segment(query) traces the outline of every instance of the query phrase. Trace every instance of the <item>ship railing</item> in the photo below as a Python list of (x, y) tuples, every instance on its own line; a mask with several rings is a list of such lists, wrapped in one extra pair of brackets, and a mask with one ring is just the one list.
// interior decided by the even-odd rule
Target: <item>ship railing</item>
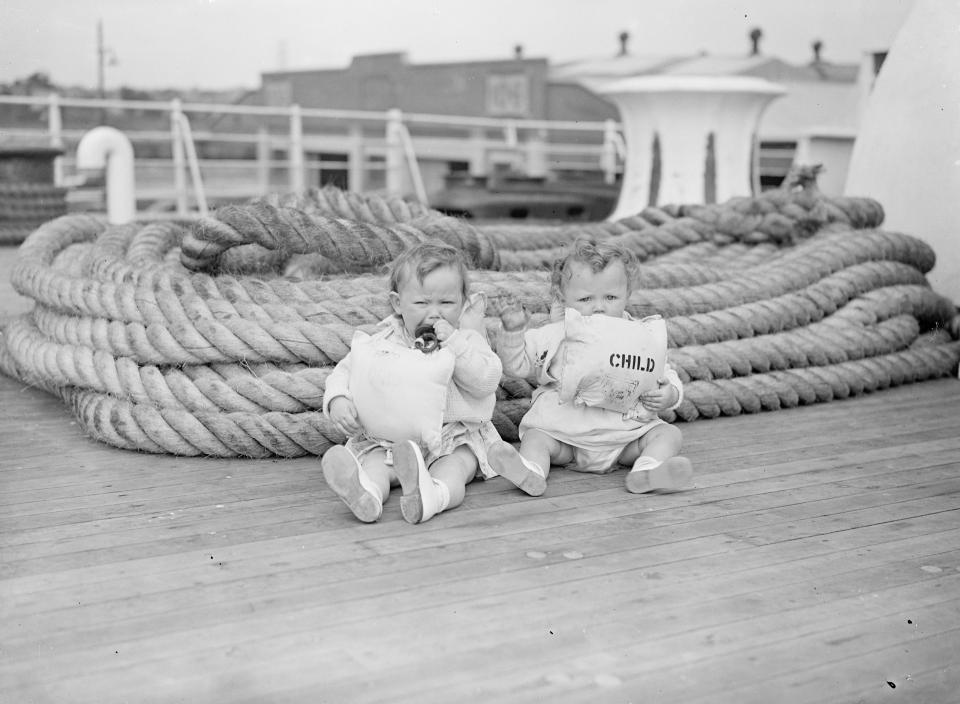
[(130, 139), (136, 154), (136, 198), (141, 207), (181, 211), (207, 207), (208, 201), (236, 200), (278, 191), (298, 191), (330, 183), (357, 191), (412, 196), (425, 202), (428, 191), (439, 190), (450, 171), (468, 171), (471, 175), (483, 176), (506, 171), (547, 178), (569, 172), (597, 174), (597, 178), (611, 184), (623, 167), (622, 138), (616, 121), (567, 121), (493, 118), (390, 111), (316, 109), (293, 105), (276, 106), (169, 101), (78, 98), (54, 93), (32, 96), (0, 95), (0, 133), (40, 141), (64, 149), (54, 168), (57, 185), (78, 186), (69, 196), (78, 201), (97, 198), (96, 188), (83, 189), (84, 181), (75, 166), (76, 143), (93, 127), (104, 124), (121, 129)]

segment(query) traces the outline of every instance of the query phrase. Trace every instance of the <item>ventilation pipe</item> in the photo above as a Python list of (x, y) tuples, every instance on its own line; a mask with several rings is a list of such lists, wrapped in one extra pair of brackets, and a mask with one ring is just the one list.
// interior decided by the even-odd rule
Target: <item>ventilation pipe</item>
[(107, 126), (99, 126), (86, 133), (79, 142), (76, 154), (76, 165), (79, 170), (106, 170), (105, 179), (107, 212), (108, 220), (111, 224), (122, 224), (131, 222), (135, 219), (136, 207), (134, 180), (134, 152), (130, 141), (120, 130)]

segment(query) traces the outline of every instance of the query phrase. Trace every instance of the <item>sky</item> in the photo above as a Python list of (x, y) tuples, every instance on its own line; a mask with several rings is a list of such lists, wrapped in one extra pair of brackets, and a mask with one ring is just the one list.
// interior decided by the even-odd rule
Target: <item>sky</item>
[(621, 31), (630, 32), (629, 51), (634, 55), (673, 56), (705, 52), (716, 55), (745, 55), (749, 49), (748, 33), (756, 26), (762, 29), (761, 53), (801, 64), (811, 60), (813, 40), (823, 41), (823, 57), (832, 62), (855, 63), (865, 51), (888, 48), (915, 0), (472, 0), (125, 0), (0, 0), (0, 83), (8, 83), (38, 71), (48, 74), (56, 85), (96, 87), (98, 80), (97, 22), (103, 23), (106, 88), (258, 88), (262, 71), (347, 67), (353, 55), (403, 51), (413, 64), (511, 58), (518, 43), (527, 58), (545, 58), (554, 63), (609, 56), (617, 53)]

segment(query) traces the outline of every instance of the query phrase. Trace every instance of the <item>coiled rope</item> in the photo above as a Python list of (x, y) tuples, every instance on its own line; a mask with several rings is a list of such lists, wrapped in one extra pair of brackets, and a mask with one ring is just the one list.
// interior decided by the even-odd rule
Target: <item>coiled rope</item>
[[(389, 313), (382, 267), (411, 243), (437, 237), (462, 249), (475, 265), (471, 286), (489, 298), (487, 330), (495, 341), (500, 303), (507, 295), (521, 299), (538, 324), (550, 315), (548, 264), (580, 233), (613, 239), (629, 247), (641, 259), (640, 285), (628, 307), (635, 316), (658, 312), (666, 317), (672, 362), (685, 382), (685, 401), (668, 419), (690, 420), (821, 402), (956, 372), (960, 345), (942, 330), (957, 314), (953, 304), (930, 289), (924, 275), (935, 265), (932, 249), (916, 237), (880, 230), (883, 209), (871, 199), (825, 197), (809, 187), (731, 200), (724, 204), (651, 208), (619, 222), (556, 226), (476, 226), (401, 200), (358, 195), (327, 188), (296, 195), (271, 195), (246, 205), (226, 206), (198, 221), (109, 226), (93, 215), (69, 215), (44, 223), (21, 245), (11, 281), (18, 292), (35, 300), (33, 311), (6, 324), (0, 339), (0, 371), (61, 397), (90, 436), (117, 447), (160, 453), (258, 457), (318, 454), (344, 439), (319, 412), (326, 376), (347, 352), (354, 330), (370, 330)], [(514, 439), (533, 390), (526, 381), (503, 380), (493, 421), (505, 438)]]

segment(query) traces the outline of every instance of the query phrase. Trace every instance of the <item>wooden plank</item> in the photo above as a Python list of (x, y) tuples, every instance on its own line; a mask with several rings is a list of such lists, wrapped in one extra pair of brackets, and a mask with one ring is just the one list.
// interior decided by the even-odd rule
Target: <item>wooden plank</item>
[[(732, 530), (738, 526), (729, 524), (733, 516), (747, 514), (750, 521), (755, 522), (759, 516), (749, 513), (761, 509), (772, 511), (801, 502), (804, 497), (819, 498), (821, 484), (815, 484), (805, 487), (799, 482), (777, 486), (778, 491), (761, 493), (762, 504), (749, 503), (748, 495), (738, 497), (736, 502), (695, 504), (692, 509), (682, 508), (678, 511), (676, 501), (692, 499), (663, 497), (658, 511), (643, 511), (643, 520), (652, 527), (696, 520), (704, 521), (716, 516), (722, 517), (720, 530)], [(587, 507), (577, 514), (566, 513), (556, 519), (554, 510), (537, 516), (524, 516), (524, 531), (538, 527), (551, 527), (551, 535), (565, 539), (567, 535), (582, 539), (592, 534), (615, 536), (622, 532), (631, 532), (636, 524), (636, 507), (630, 503), (607, 503), (593, 508)], [(493, 548), (476, 546), (496, 545), (477, 538), (510, 538), (512, 524), (496, 523), (479, 534), (468, 518), (460, 517), (457, 525), (463, 528), (463, 537), (470, 545), (464, 548), (464, 559), (477, 559)], [(394, 536), (395, 531), (382, 525), (372, 532), (365, 546), (378, 554), (407, 550), (412, 544), (419, 548), (424, 547), (415, 528), (405, 527), (402, 538)], [(251, 538), (250, 534), (239, 539), (241, 550), (232, 550), (229, 545), (216, 544), (216, 554), (237, 568), (242, 564), (243, 556), (256, 556), (253, 546), (245, 545)], [(301, 542), (298, 538), (291, 548), (284, 548), (284, 540), (268, 541), (259, 553), (275, 558), (286, 555), (314, 559), (310, 554), (301, 555)], [(326, 538), (313, 538), (310, 545), (323, 549), (336, 560), (336, 551), (329, 551), (328, 547), (344, 543), (344, 537), (352, 533), (348, 526), (340, 531), (326, 534)], [(881, 483), (866, 482), (867, 487), (886, 488), (917, 481), (908, 464), (904, 472), (909, 475), (902, 482), (894, 472)], [(835, 478), (848, 484), (842, 487), (830, 487), (830, 494), (835, 503), (839, 496), (858, 493), (858, 485), (840, 474)], [(70, 588), (88, 581), (97, 581), (96, 575), (85, 569), (83, 574), (66, 573), (62, 582)], [(63, 560), (81, 560), (84, 565), (97, 564), (88, 550), (76, 555), (66, 554)], [(151, 551), (146, 543), (135, 543), (128, 549), (139, 557)], [(935, 474), (925, 473), (928, 478), (955, 476), (949, 465)], [(42, 563), (43, 569), (50, 569), (55, 561), (52, 553), (41, 551), (44, 556)], [(15, 553), (10, 551), (11, 563), (3, 568), (26, 574), (20, 564), (12, 560)], [(125, 546), (107, 544), (103, 549), (113, 556)], [(17, 583), (24, 589), (36, 590), (40, 587), (27, 581)], [(159, 563), (158, 569), (169, 573), (172, 565)], [(144, 575), (148, 565), (130, 566)], [(831, 504), (820, 503), (820, 508), (811, 509), (814, 513)], [(193, 547), (192, 538), (188, 537), (187, 547)], [(796, 475), (797, 480), (806, 480), (805, 475)], [(59, 565), (65, 569), (70, 567), (70, 562)], [(696, 511), (695, 515), (685, 514), (689, 510)], [(200, 559), (195, 550), (193, 560)], [(147, 529), (148, 536), (153, 530), (152, 526)], [(781, 519), (780, 512), (772, 514)], [(166, 542), (159, 541), (162, 549)], [(451, 528), (444, 531), (448, 536)], [(204, 551), (202, 557), (209, 557)]]
[[(48, 558), (56, 554), (74, 552), (74, 544), (88, 545), (92, 537), (95, 548), (97, 541), (112, 545), (136, 542), (138, 536), (153, 537), (158, 521), (166, 528), (164, 534), (166, 541), (182, 533), (191, 537), (201, 533), (221, 532), (227, 528), (239, 512), (244, 512), (247, 525), (275, 525), (272, 520), (256, 520), (261, 516), (286, 523), (293, 517), (308, 521), (318, 510), (310, 493), (316, 494), (322, 483), (315, 468), (311, 468), (310, 481), (302, 484), (303, 494), (274, 493), (263, 499), (251, 498), (273, 489), (273, 485), (261, 485), (256, 482), (240, 491), (233, 488), (235, 482), (223, 482), (231, 487), (207, 496), (196, 490), (189, 493), (198, 504), (167, 512), (137, 494), (137, 501), (143, 500), (152, 513), (148, 519), (138, 514), (131, 515), (105, 516), (98, 520), (79, 523), (55, 524), (45, 529), (21, 529), (18, 522), (9, 521), (8, 532), (0, 541), (8, 549), (9, 561), (17, 559), (17, 546), (33, 547)], [(919, 461), (950, 461), (956, 450), (948, 449), (930, 453), (927, 460), (909, 455), (902, 460), (888, 460), (872, 463), (869, 468), (871, 475), (859, 466), (838, 468), (828, 475), (835, 482), (850, 476), (872, 476), (891, 471), (911, 471)], [(800, 482), (826, 476), (823, 471), (811, 467), (806, 471), (787, 475), (788, 484), (777, 471), (763, 473), (764, 479), (754, 481), (749, 489), (738, 489), (743, 494), (758, 493), (764, 485), (780, 490), (802, 486)], [(718, 499), (716, 492), (710, 497), (698, 496), (700, 501)], [(220, 499), (226, 503), (203, 503)], [(960, 450), (960, 438), (954, 443)], [(722, 485), (730, 489), (732, 481)], [(229, 499), (222, 498), (225, 493), (231, 494)], [(336, 508), (336, 503), (328, 503), (329, 507)]]
[[(262, 656), (267, 660), (253, 660), (258, 663), (257, 673), (269, 681), (291, 683), (319, 677), (318, 685), (322, 685), (322, 691), (327, 696), (333, 696), (332, 701), (413, 701), (434, 690), (417, 686), (417, 682), (403, 677), (402, 672), (382, 672), (382, 682), (373, 682), (368, 685), (371, 691), (379, 693), (378, 697), (357, 696), (367, 691), (362, 688), (358, 689), (357, 676), (369, 674), (362, 670), (352, 677), (346, 676), (340, 683), (340, 689), (330, 687), (335, 681), (330, 671), (321, 670), (303, 673), (301, 661), (294, 658), (270, 658), (270, 654), (279, 649), (269, 642)], [(678, 595), (674, 589), (664, 587), (663, 599), (672, 599), (672, 603), (661, 604), (661, 597), (653, 601), (657, 608), (651, 615), (646, 614), (643, 620), (644, 654), (659, 654), (678, 652), (663, 638), (668, 637), (696, 640), (700, 635), (682, 632), (674, 636), (657, 631), (656, 624), (658, 620), (665, 623), (671, 621), (664, 615), (670, 613), (670, 607), (685, 609), (684, 595)], [(484, 680), (483, 673), (486, 672), (493, 677), (502, 677), (510, 672), (509, 666), (504, 668), (502, 663), (491, 666), (490, 654), (483, 649), (473, 648), (467, 645), (462, 654), (456, 652), (451, 659), (449, 650), (444, 651), (444, 660), (453, 660), (447, 665), (455, 665), (461, 662), (468, 663), (464, 666), (469, 668), (469, 663), (476, 662), (480, 664), (478, 675), (480, 682)], [(378, 639), (367, 641), (360, 636), (350, 637), (354, 630), (350, 629), (343, 633), (331, 633), (328, 626), (324, 623), (322, 640), (331, 641), (336, 644), (332, 653), (312, 653), (318, 662), (338, 662), (342, 658), (337, 654), (344, 650), (350, 651), (350, 644), (356, 640), (360, 643), (375, 643)], [(905, 575), (901, 565), (894, 564), (885, 571), (889, 582), (886, 590), (887, 594), (880, 595), (892, 603), (908, 602), (915, 608), (922, 605), (916, 594), (907, 587), (901, 589), (902, 594), (889, 585), (902, 581), (910, 582), (910, 577)], [(842, 592), (854, 592), (853, 596), (849, 596), (839, 600), (833, 607), (829, 615), (825, 617), (834, 626), (838, 619), (846, 618), (856, 622), (858, 617), (849, 609), (849, 603), (856, 603), (860, 598), (849, 578), (843, 577), (836, 582)], [(591, 625), (591, 629), (599, 629), (591, 637), (598, 642), (606, 644), (615, 638), (620, 642), (631, 644), (637, 640), (638, 632), (635, 625), (625, 629), (620, 623), (611, 622), (606, 625), (607, 630), (603, 630), (604, 626)], [(820, 609), (822, 605), (822, 594), (811, 593), (810, 587), (790, 581), (787, 597), (795, 595), (806, 600), (808, 606), (792, 609), (793, 618), (801, 625), (808, 622), (804, 608), (808, 610)], [(558, 653), (554, 647), (544, 654), (545, 661), (550, 668), (556, 668), (558, 663), (570, 662), (575, 670), (596, 664), (596, 659), (583, 662), (582, 649), (583, 643), (574, 634), (573, 641), (569, 646), (574, 651), (569, 654), (570, 660), (561, 659), (564, 653)], [(590, 685), (590, 681), (584, 682), (583, 676), (570, 676), (564, 681), (562, 667), (556, 671), (548, 670), (543, 679), (549, 686), (562, 685), (559, 692), (539, 690), (538, 696), (550, 694), (551, 698), (574, 685)], [(771, 596), (764, 605), (768, 620), (778, 620), (782, 609), (781, 586), (770, 589)], [(143, 672), (135, 673), (117, 672), (106, 678), (114, 687), (121, 686), (128, 681), (130, 687), (135, 687), (136, 680), (150, 681), (141, 679)], [(376, 613), (369, 613), (367, 617), (372, 623), (371, 628), (378, 632), (393, 633), (390, 627), (393, 618), (388, 616), (386, 624), (382, 623), (382, 618)], [(771, 629), (768, 624), (759, 623), (752, 626), (760, 633), (774, 639), (782, 639), (785, 633), (793, 633), (795, 630)], [(175, 662), (168, 661), (163, 667), (172, 667), (174, 672), (190, 672), (189, 664), (192, 660), (181, 654), (174, 657)], [(516, 662), (522, 676), (528, 676), (536, 664), (527, 657), (517, 657)], [(233, 646), (239, 652), (246, 653), (246, 658), (252, 658), (258, 653), (257, 644), (238, 643)], [(709, 616), (719, 614), (728, 617), (722, 608), (717, 608), (716, 604), (704, 603), (699, 605), (709, 622)], [(645, 658), (636, 658), (625, 656), (630, 663), (639, 662), (647, 663), (654, 672), (653, 677), (665, 666), (661, 663), (651, 662)], [(449, 634), (451, 641), (450, 645), (471, 644), (475, 641), (451, 630)], [(415, 664), (428, 655), (415, 647), (408, 648), (405, 655)], [(445, 671), (452, 680), (448, 684), (454, 689), (448, 693), (454, 697), (458, 686), (463, 687), (463, 681), (458, 677), (455, 668), (453, 672)], [(188, 679), (178, 678), (175, 685), (179, 687), (185, 686), (190, 690), (194, 684), (202, 688), (202, 682)], [(731, 637), (724, 640), (735, 651), (745, 642), (749, 643), (754, 641)], [(544, 652), (544, 644), (537, 639), (527, 637), (531, 642), (528, 647)], [(753, 605), (749, 603), (743, 604), (742, 599), (738, 599), (741, 604), (739, 611), (745, 614), (753, 614)], [(388, 642), (371, 651), (371, 655), (383, 655), (380, 650), (389, 651), (393, 646)], [(484, 648), (498, 648), (499, 644), (495, 636), (492, 641), (484, 638)], [(264, 672), (264, 665), (270, 662), (281, 670), (275, 673)], [(93, 682), (99, 681), (96, 676), (83, 674), (80, 681)], [(704, 649), (704, 657), (715, 657), (716, 648)], [(556, 633), (565, 635), (562, 619), (557, 619), (558, 623)], [(449, 613), (438, 613), (437, 616), (446, 622), (450, 620)], [(648, 686), (650, 673), (646, 673), (643, 677), (644, 686)], [(299, 645), (306, 648), (311, 648), (311, 642), (307, 640)], [(293, 645), (286, 648), (278, 648), (286, 652), (295, 652)], [(520, 653), (519, 643), (511, 643), (511, 649), (516, 646), (515, 652)], [(648, 634), (648, 625), (652, 620), (654, 628), (653, 632)], [(871, 605), (871, 613), (875, 614), (879, 611), (875, 605)], [(947, 557), (953, 560), (958, 559), (955, 551)], [(392, 639), (403, 639), (404, 635), (402, 631)], [(353, 662), (354, 671), (363, 663)], [(317, 638), (316, 633), (312, 637), (314, 650)], [(202, 669), (196, 673), (196, 678), (202, 678)], [(489, 605), (480, 605), (478, 609), (487, 610)], [(346, 699), (335, 695), (349, 693)], [(688, 654), (696, 651), (688, 649), (681, 651)], [(523, 691), (522, 686), (509, 691)], [(506, 692), (508, 700), (516, 700)], [(666, 699), (666, 701), (682, 701), (682, 699)], [(157, 671), (161, 670), (161, 664), (156, 664)], [(716, 626), (708, 624), (710, 628), (715, 630)], [(704, 672), (699, 666), (695, 671)], [(270, 701), (286, 701), (281, 698)], [(430, 701), (432, 697), (426, 696), (425, 700)], [(703, 620), (693, 619), (697, 624)], [(673, 628), (677, 627), (675, 617)], [(380, 659), (378, 669), (383, 665)], [(499, 695), (499, 690), (492, 693)], [(834, 627), (831, 632), (839, 630)], [(497, 674), (490, 672), (492, 668)], [(711, 645), (717, 645), (716, 640)], [(487, 665), (486, 670), (481, 666)], [(402, 665), (397, 667), (402, 670)]]
[[(271, 600), (269, 615), (244, 617), (244, 627), (255, 629), (258, 621), (270, 622), (275, 632), (281, 621), (295, 635), (306, 621), (314, 619), (325, 624), (338, 623), (345, 613), (356, 611), (377, 613), (376, 602), (406, 588), (416, 591), (419, 599), (433, 597), (438, 605), (451, 604), (451, 593), (468, 602), (482, 598), (499, 582), (504, 582), (503, 572), (486, 570), (478, 574), (463, 574), (462, 566), (454, 565), (453, 582), (435, 578), (434, 583), (423, 587), (420, 573), (400, 572), (392, 582), (385, 582), (381, 573), (365, 581), (355, 580), (327, 584), (318, 588), (317, 599), (326, 602), (321, 606), (302, 610), (300, 598), (310, 599), (310, 588), (303, 585), (290, 595), (295, 598), (285, 601)], [(544, 568), (553, 570), (548, 578), (551, 584), (571, 579), (600, 578), (619, 573), (623, 555), (615, 554), (609, 560), (602, 557), (586, 560), (571, 560), (558, 555), (551, 564), (544, 565), (525, 556), (516, 558), (517, 568), (510, 576), (509, 589), (515, 596), (517, 588), (544, 590)], [(188, 607), (176, 616), (177, 622), (170, 622), (175, 614), (162, 612), (163, 623), (153, 617), (133, 617), (127, 624), (126, 631), (151, 634), (151, 640), (168, 631), (182, 636), (182, 627), (203, 630), (206, 642), (215, 642), (219, 636), (228, 640), (236, 635), (224, 619), (240, 605), (227, 604), (220, 607), (213, 605), (198, 605), (194, 610)], [(94, 629), (80, 629), (86, 648), (113, 637), (114, 622), (106, 625), (96, 619)], [(884, 524), (896, 517), (888, 506), (868, 512), (861, 511), (860, 525), (873, 525), (872, 521), (884, 519)], [(47, 632), (43, 642), (67, 647), (77, 633), (68, 631), (60, 635)], [(931, 510), (929, 502), (917, 501), (894, 504), (903, 515), (910, 515), (923, 505), (927, 511)], [(721, 535), (713, 537), (714, 545), (708, 552), (729, 554), (729, 541)], [(63, 665), (66, 671), (85, 659), (82, 652)], [(426, 565), (422, 570), (425, 575), (438, 571)], [(484, 619), (478, 619), (480, 629), (488, 627)], [(955, 511), (960, 497), (952, 497)], [(351, 624), (350, 629), (357, 632), (359, 624)], [(114, 610), (119, 619), (123, 612)]]
[[(348, 701), (488, 701), (597, 700), (649, 693), (656, 682), (690, 700), (717, 701), (717, 682), (744, 701), (795, 701), (770, 696), (785, 691), (823, 702), (804, 678), (850, 673), (842, 697), (870, 697), (876, 673), (905, 665), (903, 647), (919, 654), (908, 664), (930, 674), (915, 692), (933, 692), (957, 673), (944, 658), (960, 644), (954, 620), (959, 523), (960, 398), (955, 380), (939, 380), (811, 407), (680, 424), (699, 473), (695, 492), (639, 498), (625, 493), (622, 473), (598, 477), (557, 470), (544, 498), (526, 498), (499, 480), (473, 485), (464, 506), (419, 527), (401, 520), (394, 497), (381, 524), (358, 525), (323, 484), (315, 458), (263, 461), (157, 457), (117, 450), (84, 438), (59, 400), (0, 378), (0, 614), (9, 627), (0, 634), (0, 699), (51, 701), (160, 701), (312, 701), (342, 693)], [(887, 620), (910, 612), (934, 621), (938, 630), (905, 636)], [(57, 437), (57, 457), (43, 444)], [(866, 638), (877, 649), (861, 653)]]
[[(878, 649), (875, 637), (863, 643), (866, 653), (841, 659), (813, 668), (801, 668), (789, 674), (725, 691), (724, 695), (730, 702), (758, 702), (780, 701), (798, 704), (819, 704), (824, 701), (838, 702), (852, 696), (855, 702), (881, 702), (896, 697), (904, 701), (933, 704), (956, 701), (960, 685), (956, 664), (956, 644), (960, 634), (959, 605), (955, 602), (942, 608), (918, 608), (907, 613), (927, 615), (937, 624), (932, 633)], [(699, 697), (689, 704), (705, 704), (715, 702), (717, 698)], [(943, 618), (954, 627), (944, 629)], [(865, 633), (863, 640), (877, 634)]]

